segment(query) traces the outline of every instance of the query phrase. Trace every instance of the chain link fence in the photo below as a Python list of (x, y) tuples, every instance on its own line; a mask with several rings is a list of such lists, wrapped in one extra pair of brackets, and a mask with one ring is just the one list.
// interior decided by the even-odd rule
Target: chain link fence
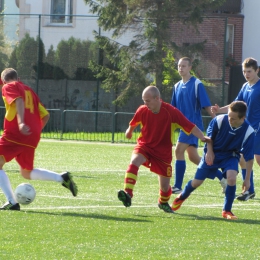
[[(33, 14), (7, 15), (1, 14), (0, 19), (0, 35), (3, 39), (0, 49), (0, 71), (7, 67), (12, 67), (17, 70), (21, 81), (30, 86), (39, 96), (42, 102), (50, 112), (51, 118), (42, 135), (45, 138), (96, 141), (119, 142), (135, 142), (135, 138), (131, 141), (125, 140), (124, 133), (133, 114), (142, 102), (141, 97), (132, 97), (124, 107), (116, 107), (113, 103), (116, 97), (116, 93), (103, 91), (102, 82), (96, 79), (89, 67), (91, 60), (100, 63), (100, 51), (95, 41), (93, 31), (100, 35), (109, 36), (108, 32), (102, 32), (97, 25), (97, 16), (83, 15), (65, 17), (63, 25), (55, 23), (57, 17), (50, 15)], [(216, 86), (206, 87), (212, 103), (227, 103), (222, 99), (227, 98), (228, 89), (223, 84), (223, 70), (216, 70), (216, 63), (210, 63), (204, 56), (200, 67), (202, 72), (212, 68), (208, 74), (214, 82), (213, 76), (218, 81)], [(215, 40), (208, 41), (205, 51), (211, 51), (214, 57), (216, 50), (224, 44)], [(207, 18), (210, 22), (215, 24), (215, 31), (212, 33), (216, 35), (224, 32), (223, 25), (226, 19), (222, 18), (221, 25), (216, 23), (216, 19)], [(119, 40), (121, 44), (128, 44), (132, 38), (132, 34), (127, 34)], [(197, 38), (192, 37), (194, 43), (204, 39), (208, 35), (204, 34)], [(210, 119), (203, 113), (205, 128)], [(169, 102), (171, 98), (170, 94), (163, 97), (164, 101)], [(218, 59), (220, 66), (223, 61), (223, 56)], [(179, 40), (186, 42), (183, 35)], [(0, 121), (4, 120), (2, 113)], [(1, 99), (0, 106), (4, 105)], [(178, 31), (175, 30), (177, 38)], [(207, 77), (202, 73), (202, 77)], [(4, 125), (0, 122), (0, 126)]]

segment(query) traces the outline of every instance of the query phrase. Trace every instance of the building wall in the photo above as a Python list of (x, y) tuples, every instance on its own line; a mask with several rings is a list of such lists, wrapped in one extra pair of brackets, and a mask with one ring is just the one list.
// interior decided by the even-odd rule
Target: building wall
[[(73, 15), (76, 15), (73, 19), (73, 23), (68, 25), (55, 25), (50, 23), (51, 0), (19, 0), (19, 12), (21, 15), (19, 21), (19, 39), (21, 40), (27, 32), (32, 37), (36, 38), (39, 34), (39, 19), (41, 19), (40, 26), (40, 32), (41, 38), (44, 43), (47, 52), (51, 45), (56, 49), (58, 43), (62, 40), (68, 40), (72, 36), (75, 38), (83, 40), (94, 40), (93, 30), (99, 32), (99, 28), (97, 22), (97, 16), (90, 13), (89, 8), (83, 0), (74, 0), (73, 10)], [(115, 40), (120, 43), (126, 45), (132, 40), (132, 33), (128, 32), (122, 37)], [(105, 36), (112, 37), (112, 32), (106, 31), (101, 31), (101, 35)], [(25, 14), (31, 14), (29, 15), (23, 15)]]
[(242, 10), (245, 17), (244, 22), (244, 32), (243, 45), (243, 49), (242, 58), (243, 60), (248, 57), (253, 57), (257, 59), (260, 64), (260, 54), (259, 50), (260, 40), (260, 35), (258, 30), (258, 26), (260, 22), (259, 9), (260, 11), (260, 1), (258, 0), (244, 0), (244, 6), (243, 10)]
[[(234, 25), (234, 59), (241, 63), (242, 57), (242, 51), (243, 29), (243, 15), (224, 15), (220, 16), (213, 16), (205, 18), (201, 24), (198, 24), (197, 28), (190, 26), (184, 25), (180, 23), (173, 23), (171, 27), (172, 39), (178, 46), (190, 45), (206, 41), (202, 53), (198, 55), (191, 55), (194, 60), (196, 58), (200, 60), (200, 63), (198, 67), (198, 76), (202, 78), (211, 79), (211, 81), (220, 81), (223, 77), (223, 68), (225, 68), (225, 81), (229, 81), (229, 68), (224, 66), (224, 51), (225, 31), (225, 27), (226, 23)], [(177, 59), (181, 56), (177, 54)]]

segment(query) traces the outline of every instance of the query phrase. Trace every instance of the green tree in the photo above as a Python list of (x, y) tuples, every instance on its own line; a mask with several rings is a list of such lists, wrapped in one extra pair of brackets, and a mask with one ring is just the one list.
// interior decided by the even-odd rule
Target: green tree
[[(127, 99), (134, 92), (139, 94), (149, 79), (148, 75), (154, 75), (154, 81), (163, 93), (164, 69), (163, 60), (166, 54), (164, 48), (165, 47), (169, 50), (173, 50), (178, 46), (171, 41), (171, 35), (170, 24), (177, 21), (195, 26), (202, 21), (206, 11), (217, 10), (217, 6), (221, 5), (226, 0), (84, 0), (90, 6), (92, 13), (99, 15), (98, 22), (99, 26), (104, 30), (113, 32), (113, 38), (115, 39), (127, 32), (133, 33), (133, 39), (128, 46), (123, 46), (113, 41), (113, 39), (106, 39), (96, 33), (96, 38), (104, 52), (109, 62), (102, 67), (97, 65), (92, 64), (95, 71), (98, 72), (97, 77), (107, 76), (102, 85), (105, 89), (114, 89), (120, 92), (115, 103), (118, 104)], [(124, 88), (120, 90), (119, 89), (123, 84)], [(133, 91), (136, 87), (138, 91)]]
[[(40, 78), (43, 73), (43, 69), (42, 65), (45, 58), (45, 54), (44, 45), (41, 39), (38, 38), (38, 36), (35, 40), (34, 38), (29, 36), (29, 34), (26, 34), (25, 36), (14, 49), (12, 53), (11, 54), (9, 61), (10, 66), (11, 66), (16, 69), (21, 77), (27, 79), (36, 78), (37, 76), (38, 68), (39, 70), (39, 76)], [(39, 46), (39, 52), (38, 49), (38, 44)]]

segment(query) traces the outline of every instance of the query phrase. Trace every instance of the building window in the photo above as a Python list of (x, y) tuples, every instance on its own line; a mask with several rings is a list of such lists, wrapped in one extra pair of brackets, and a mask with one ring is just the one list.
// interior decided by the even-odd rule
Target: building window
[(73, 0), (51, 0), (51, 23), (62, 24), (70, 24), (72, 23), (73, 13)]
[(227, 56), (232, 55), (233, 55), (234, 39), (234, 25), (230, 24), (227, 25), (226, 43), (226, 52)]

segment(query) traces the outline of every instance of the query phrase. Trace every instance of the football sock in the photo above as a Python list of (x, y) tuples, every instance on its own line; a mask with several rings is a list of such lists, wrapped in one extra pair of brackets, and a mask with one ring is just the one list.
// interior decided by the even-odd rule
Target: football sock
[(62, 179), (61, 174), (44, 169), (37, 168), (39, 169), (33, 169), (30, 174), (30, 179), (33, 180), (43, 180), (48, 181), (63, 182), (63, 177)]
[(135, 165), (134, 164), (130, 164), (127, 169), (126, 171), (124, 183), (124, 190), (132, 197), (133, 197), (133, 193), (134, 185), (136, 184), (138, 171), (139, 168)]
[(225, 197), (223, 210), (226, 211), (231, 211), (232, 205), (235, 198), (236, 186), (237, 185), (232, 186), (228, 185), (227, 186), (225, 194)]
[(159, 194), (159, 203), (166, 203), (168, 202), (170, 198), (172, 193), (171, 186), (169, 186), (169, 190), (166, 192), (165, 192), (160, 189)]
[(191, 184), (192, 182), (192, 180), (190, 180), (186, 185), (183, 190), (181, 194), (181, 199), (185, 199), (189, 197), (189, 195), (197, 188), (193, 188)]
[[(253, 171), (251, 172), (250, 181), (250, 187), (248, 191), (251, 193), (254, 193), (255, 192), (254, 187), (253, 175)], [(243, 181), (245, 179), (246, 173), (246, 169), (242, 169), (242, 175)]]
[(183, 182), (185, 172), (186, 168), (186, 161), (184, 160), (176, 160), (175, 165), (175, 182), (174, 186), (180, 189), (181, 189)]
[(10, 181), (4, 170), (0, 170), (0, 187), (5, 195), (7, 200), (7, 201), (11, 202), (13, 205), (17, 203), (17, 202), (14, 196), (10, 182)]

